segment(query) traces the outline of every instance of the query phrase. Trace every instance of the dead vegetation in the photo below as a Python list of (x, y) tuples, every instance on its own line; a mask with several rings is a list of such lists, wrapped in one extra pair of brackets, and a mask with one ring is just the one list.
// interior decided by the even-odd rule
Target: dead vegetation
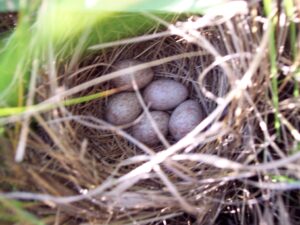
[[(191, 17), (187, 20), (170, 25), (151, 14), (146, 14), (161, 24), (143, 36), (106, 45), (94, 46), (82, 58), (75, 54), (70, 60), (59, 66), (56, 72), (41, 69), (35, 92), (35, 98), (38, 104), (53, 103), (58, 99), (75, 98), (105, 92), (105, 97), (70, 106), (61, 105), (49, 111), (32, 113), (24, 163), (13, 163), (14, 153), (11, 149), (17, 149), (16, 134), (20, 128), (19, 122), (7, 133), (11, 141), (2, 148), (2, 156), (6, 166), (2, 170), (1, 189), (5, 190), (4, 196), (29, 201), (27, 209), (49, 224), (246, 224), (297, 224), (299, 212), (299, 148), (300, 135), (299, 100), (293, 93), (298, 81), (293, 78), (295, 63), (289, 51), (288, 20), (281, 26), (276, 27), (278, 47), (276, 62), (278, 72), (277, 77), (280, 102), (277, 113), (272, 98), (274, 94), (270, 70), (272, 66), (269, 57), (269, 36), (271, 32), (271, 22), (262, 16), (257, 4), (248, 7), (248, 13), (216, 18), (208, 23), (205, 17)], [(103, 110), (107, 96), (123, 90), (112, 89), (109, 81), (114, 77), (122, 75), (122, 71), (114, 72), (110, 68), (116, 61), (129, 58), (139, 59), (144, 62), (132, 69), (153, 67), (156, 77), (166, 77), (178, 80), (189, 87), (190, 98), (200, 101), (208, 116), (185, 138), (176, 143), (171, 137), (167, 137), (168, 142), (150, 148), (132, 138), (125, 127), (114, 127), (103, 120)], [(276, 116), (280, 122), (280, 128), (276, 131), (275, 124)], [(13, 187), (17, 187), (19, 192), (12, 192)]]

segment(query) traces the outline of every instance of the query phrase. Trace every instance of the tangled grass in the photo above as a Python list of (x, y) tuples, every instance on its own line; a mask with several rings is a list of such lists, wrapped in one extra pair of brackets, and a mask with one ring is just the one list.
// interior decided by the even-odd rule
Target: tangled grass
[[(299, 223), (299, 149), (300, 135), (298, 85), (297, 74), (299, 70), (299, 38), (298, 31), (291, 37), (291, 24), (299, 22), (297, 17), (290, 18), (277, 7), (271, 9), (268, 18), (264, 15), (260, 2), (249, 4), (243, 13), (223, 13), (220, 17), (196, 16), (170, 24), (150, 13), (142, 14), (158, 22), (146, 35), (82, 49), (84, 45), (75, 46), (73, 57), (66, 62), (54, 64), (55, 56), (49, 53), (48, 65), (40, 66), (34, 64), (28, 96), (29, 104), (35, 102), (40, 106), (16, 115), (0, 118), (0, 122), (7, 127), (6, 136), (1, 147), (3, 165), (1, 169), (2, 176), (0, 185), (3, 199), (21, 199), (24, 207), (46, 224), (295, 224)], [(121, 127), (114, 126), (103, 120), (103, 111), (107, 97), (123, 90), (111, 87), (110, 80), (123, 74), (127, 70), (112, 72), (112, 65), (118, 60), (133, 58), (145, 62), (128, 69), (135, 70), (152, 67), (157, 78), (166, 77), (178, 80), (188, 86), (190, 97), (200, 102), (207, 116), (195, 129), (177, 143), (170, 137), (160, 145), (149, 147), (134, 139), (127, 131), (131, 124)], [(13, 158), (21, 152), (25, 154), (23, 163), (16, 163)], [(146, 114), (148, 109), (139, 98)], [(134, 90), (140, 97), (140, 91)], [(17, 149), (16, 153), (10, 149)]]

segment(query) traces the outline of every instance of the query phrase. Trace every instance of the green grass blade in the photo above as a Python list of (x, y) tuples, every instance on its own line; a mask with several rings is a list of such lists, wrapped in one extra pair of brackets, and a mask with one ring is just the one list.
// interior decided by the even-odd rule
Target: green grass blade
[(60, 105), (69, 106), (77, 105), (78, 104), (83, 103), (101, 98), (111, 95), (117, 92), (117, 90), (116, 89), (112, 89), (110, 90), (109, 90), (93, 94), (76, 98), (70, 99), (64, 100), (66, 101), (59, 102), (56, 104), (50, 104), (36, 105), (25, 107), (27, 106), (13, 107), (8, 107), (0, 108), (0, 117), (3, 117), (15, 115), (19, 115), (23, 113), (29, 112), (43, 112), (54, 109), (60, 106)]
[[(18, 201), (14, 200), (10, 200), (0, 197), (0, 202), (2, 210), (5, 209), (13, 213), (11, 216), (6, 218), (7, 219), (18, 221), (27, 224), (38, 225), (42, 225), (46, 224), (44, 223), (37, 218), (32, 214), (23, 209), (22, 203)], [(1, 222), (1, 217), (0, 220)]]
[(300, 181), (293, 178), (287, 177), (289, 176), (279, 175), (272, 175), (271, 178), (273, 182), (280, 183), (300, 183)]
[[(271, 67), (270, 70), (271, 83), (272, 93), (272, 100), (275, 111), (275, 119), (274, 124), (277, 134), (279, 134), (280, 130), (279, 108), (279, 101), (278, 84), (277, 73), (278, 75), (277, 63), (277, 59), (276, 38), (275, 31), (276, 29), (275, 24), (277, 24), (273, 22), (270, 26), (272, 26), (271, 29), (269, 40), (269, 55)], [(268, 17), (271, 16), (272, 10), (272, 4), (275, 2), (271, 0), (265, 0), (263, 1), (264, 5), (264, 8), (265, 12)]]
[[(290, 21), (289, 34), (292, 56), (293, 63), (296, 60), (298, 51), (297, 46), (297, 31), (295, 22), (293, 20), (294, 13), (295, 9), (294, 2), (293, 0), (284, 0), (284, 5), (287, 16)], [(295, 73), (294, 80), (294, 91), (293, 93), (294, 97), (299, 97), (299, 85), (297, 81), (296, 75)]]

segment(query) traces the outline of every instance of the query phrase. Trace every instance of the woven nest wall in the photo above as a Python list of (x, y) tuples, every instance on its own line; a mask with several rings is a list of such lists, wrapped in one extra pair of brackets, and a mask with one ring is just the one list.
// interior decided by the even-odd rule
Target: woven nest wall
[[(245, 106), (245, 101), (232, 101), (219, 115), (218, 120), (205, 127), (186, 147), (172, 151), (172, 147), (159, 144), (144, 148), (139, 146), (130, 139), (127, 128), (117, 127), (107, 124), (104, 117), (104, 111), (109, 95), (73, 106), (61, 107), (36, 117), (38, 125), (30, 137), (27, 159), (31, 168), (28, 179), (41, 191), (58, 197), (44, 202), (47, 207), (43, 213), (51, 214), (59, 208), (63, 219), (82, 222), (93, 221), (98, 224), (112, 223), (125, 224), (141, 220), (145, 224), (166, 219), (171, 224), (186, 224), (187, 221), (194, 222), (214, 221), (218, 211), (225, 207), (222, 203), (230, 196), (230, 201), (240, 205), (243, 184), (224, 182), (224, 176), (229, 178), (233, 171), (215, 157), (223, 157), (236, 162), (244, 162), (250, 153), (242, 150), (248, 146), (247, 132), (252, 132), (247, 127), (251, 113), (245, 111), (237, 117), (236, 108)], [(188, 87), (190, 99), (194, 99), (200, 103), (207, 117), (217, 108), (217, 102), (232, 89), (232, 77), (240, 78), (249, 67), (250, 57), (234, 57), (224, 60), (226, 63), (216, 63), (212, 54), (206, 49), (179, 36), (173, 35), (143, 42), (122, 45), (91, 53), (80, 59), (71, 72), (62, 64), (59, 70), (57, 83), (66, 90), (111, 73), (113, 65), (117, 62), (126, 59), (136, 59), (144, 63), (160, 59), (163, 63), (152, 67), (155, 75), (154, 79), (167, 78), (176, 80)], [(219, 52), (220, 56), (233, 55), (237, 49), (252, 52), (253, 47), (258, 45), (258, 41), (240, 28), (235, 28), (244, 39), (251, 40), (252, 47), (238, 43), (238, 47), (232, 44), (238, 36), (232, 36), (227, 33), (228, 29), (226, 25), (198, 31)], [(109, 80), (94, 85), (70, 97), (75, 98), (108, 91), (114, 88)], [(46, 72), (40, 79), (38, 90), (38, 101), (46, 100), (53, 94), (48, 76)], [(200, 153), (207, 157), (200, 160), (187, 158), (179, 160), (180, 154), (184, 154)], [(168, 134), (167, 139), (171, 146), (177, 142)], [(260, 84), (265, 76), (258, 76), (253, 79)], [(199, 52), (190, 57), (179, 56), (190, 52)], [(168, 57), (177, 55), (178, 59), (163, 62)], [(248, 93), (254, 92), (260, 98), (255, 85)], [(226, 75), (226, 68), (235, 73)], [(154, 160), (159, 166), (151, 166)], [(235, 186), (234, 193), (229, 190)], [(114, 93), (123, 91), (114, 89)], [(58, 196), (74, 196), (64, 198)]]

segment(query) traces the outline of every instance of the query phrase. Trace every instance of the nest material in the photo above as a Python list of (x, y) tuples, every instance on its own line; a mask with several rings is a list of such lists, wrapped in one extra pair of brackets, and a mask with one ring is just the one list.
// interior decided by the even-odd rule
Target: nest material
[[(119, 178), (132, 171), (143, 163), (129, 163), (132, 157), (146, 154), (140, 149), (120, 134), (118, 130), (110, 130), (102, 124), (104, 110), (106, 99), (104, 98), (77, 105), (62, 111), (55, 117), (53, 113), (47, 114), (47, 121), (54, 120), (49, 126), (58, 142), (51, 143), (53, 149), (49, 155), (52, 160), (42, 160), (40, 167), (44, 167), (44, 173), (55, 172), (51, 175), (51, 187), (55, 186), (52, 182), (59, 183), (59, 187), (64, 186), (63, 190), (67, 189), (67, 193), (77, 194), (85, 190), (90, 190), (106, 182), (110, 177)], [(190, 206), (178, 205), (178, 199), (170, 193), (163, 180), (154, 173), (144, 174), (142, 179), (138, 181), (127, 190), (121, 186), (116, 190), (107, 191), (83, 202), (75, 203), (82, 213), (81, 218), (93, 218), (104, 221), (109, 219), (118, 221), (127, 218), (127, 214), (139, 218), (141, 214), (146, 218), (152, 218), (154, 213), (165, 215), (182, 212), (182, 208), (196, 216), (199, 221), (210, 215), (209, 211), (218, 206), (210, 198), (218, 199), (222, 197), (222, 193), (215, 183), (211, 184), (200, 185), (194, 182), (200, 178), (204, 180), (226, 175), (226, 171), (217, 170), (202, 163), (187, 161), (178, 163), (174, 162), (166, 163), (163, 167), (168, 180), (174, 185), (185, 200)], [(217, 66), (213, 68), (203, 80), (201, 89), (199, 83), (199, 74), (213, 62), (213, 58), (208, 52), (194, 44), (190, 44), (176, 36), (170, 36), (140, 43), (121, 46), (107, 50), (101, 53), (89, 55), (82, 59), (76, 71), (85, 71), (80, 73), (67, 74), (61, 77), (61, 84), (70, 88), (111, 72), (112, 65), (116, 62), (127, 59), (136, 59), (143, 62), (147, 62), (189, 52), (199, 51), (199, 56), (187, 58), (186, 57), (153, 67), (155, 79), (166, 78), (175, 79), (186, 85), (189, 91), (189, 98), (197, 100), (208, 115), (215, 109), (217, 103), (206, 97), (202, 91), (205, 89), (217, 96), (223, 96), (228, 90), (228, 82), (222, 68)], [(215, 154), (221, 153), (224, 149), (216, 139), (194, 148), (193, 152)], [(105, 82), (83, 91), (72, 97), (79, 97), (111, 89), (110, 82)], [(218, 31), (214, 30), (207, 33), (214, 43), (218, 43), (218, 49), (225, 49)], [(164, 149), (164, 145), (158, 145), (153, 148), (153, 153)], [(61, 195), (65, 195), (59, 188), (55, 188)], [(174, 143), (171, 137), (167, 137), (171, 144)], [(78, 215), (78, 210), (70, 213)], [(68, 211), (68, 206), (61, 209)], [(49, 143), (42, 143), (46, 145), (50, 148)], [(85, 210), (88, 204), (89, 210)]]
[[(225, 201), (233, 208), (248, 202), (242, 190), (257, 193), (258, 189), (248, 189), (247, 185), (229, 180), (248, 175), (246, 174), (235, 175), (230, 168), (219, 164), (223, 162), (214, 156), (243, 163), (252, 158), (256, 158), (256, 153), (249, 151), (253, 129), (257, 124), (254, 111), (244, 110), (249, 103), (242, 98), (230, 102), (214, 123), (202, 130), (189, 146), (172, 155), (189, 154), (207, 154), (200, 160), (187, 159), (179, 161), (166, 159), (151, 169), (146, 168), (152, 157), (157, 157), (161, 153), (169, 151), (165, 146), (159, 145), (154, 147), (150, 156), (128, 139), (125, 130), (109, 126), (103, 122), (103, 112), (107, 98), (103, 98), (65, 108), (61, 107), (36, 118), (39, 125), (35, 133), (31, 133), (27, 158), (28, 180), (37, 186), (39, 191), (56, 196), (66, 196), (81, 195), (80, 200), (69, 202), (67, 198), (60, 201), (52, 199), (44, 203), (49, 206), (43, 213), (51, 216), (58, 210), (62, 212), (61, 221), (88, 222), (99, 224), (125, 224), (137, 221), (143, 224), (152, 224), (165, 220), (172, 224), (177, 224), (214, 222), (218, 213), (223, 210), (223, 205)], [(62, 71), (58, 81), (60, 85), (68, 89), (111, 72), (112, 65), (116, 62), (125, 59), (137, 59), (145, 63), (175, 55), (196, 51), (203, 52), (197, 56), (178, 59), (153, 67), (156, 79), (165, 77), (177, 80), (188, 86), (190, 98), (199, 101), (208, 115), (216, 109), (218, 101), (232, 88), (232, 77), (241, 78), (250, 65), (251, 57), (238, 56), (228, 59), (226, 65), (235, 74), (226, 74), (224, 65), (213, 65), (200, 84), (199, 75), (213, 64), (215, 58), (204, 48), (194, 43), (190, 43), (178, 36), (169, 36), (144, 42), (119, 46), (88, 55), (80, 60), (77, 67), (70, 71)], [(212, 28), (201, 33), (222, 56), (243, 52), (253, 53), (261, 40), (260, 33), (250, 34), (240, 27), (231, 28), (237, 33), (228, 36), (229, 28), (225, 25)], [(253, 76), (253, 85), (248, 91), (249, 96), (257, 103), (266, 99), (261, 85), (266, 78), (263, 67), (268, 65), (267, 60), (263, 59), (260, 72)], [(71, 97), (79, 97), (112, 89), (110, 81), (93, 86)], [(51, 93), (46, 77), (40, 82), (39, 93), (50, 93), (45, 96), (39, 95), (40, 100), (49, 98)], [(234, 42), (239, 38), (244, 42), (251, 43), (252, 47)], [(243, 211), (246, 215), (249, 209), (246, 205)], [(175, 144), (171, 137), (167, 137), (171, 144)], [(256, 219), (251, 216), (248, 222)], [(213, 101), (212, 94), (216, 97)], [(135, 172), (136, 176), (130, 176)]]

